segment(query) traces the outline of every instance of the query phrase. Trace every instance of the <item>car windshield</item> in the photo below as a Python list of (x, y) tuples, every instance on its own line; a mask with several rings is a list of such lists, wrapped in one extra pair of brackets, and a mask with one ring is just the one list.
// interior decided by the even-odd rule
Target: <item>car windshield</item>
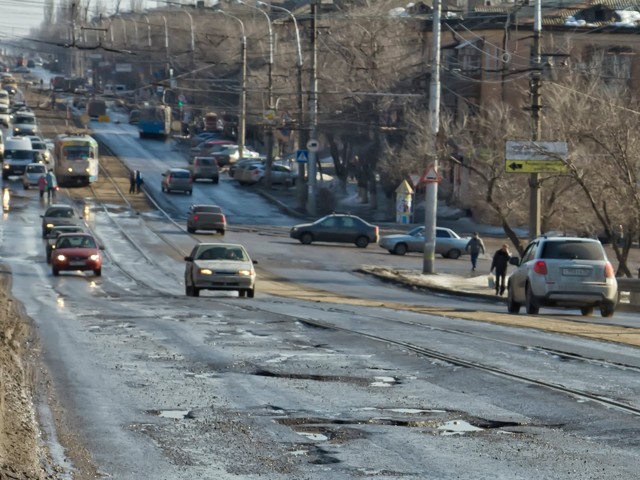
[(175, 178), (188, 178), (190, 177), (190, 173), (186, 171), (173, 171), (172, 173), (171, 171), (171, 176)]
[(46, 173), (45, 166), (41, 164), (37, 164), (39, 165), (28, 165), (25, 170), (29, 173)]
[(221, 207), (215, 206), (199, 206), (193, 208), (194, 213), (221, 213), (222, 211)]
[(48, 211), (45, 216), (47, 217), (58, 218), (73, 218), (74, 216), (73, 210), (69, 209), (51, 209), (53, 210)]
[(544, 242), (543, 250), (541, 254), (541, 258), (548, 259), (575, 260), (604, 260), (604, 255), (603, 250), (600, 245), (594, 242), (589, 242), (565, 240), (561, 241), (550, 241)]
[(243, 251), (240, 247), (219, 247), (204, 248), (198, 251), (195, 259), (202, 260), (223, 260), (244, 261), (248, 260)]
[(87, 236), (65, 236), (58, 239), (57, 248), (96, 248), (95, 240), (91, 237)]
[(24, 160), (33, 160), (34, 154), (33, 150), (6, 150), (5, 153), (5, 159)]
[(418, 236), (423, 235), (424, 229), (424, 227), (423, 226), (419, 226), (409, 231), (407, 234), (411, 236)]

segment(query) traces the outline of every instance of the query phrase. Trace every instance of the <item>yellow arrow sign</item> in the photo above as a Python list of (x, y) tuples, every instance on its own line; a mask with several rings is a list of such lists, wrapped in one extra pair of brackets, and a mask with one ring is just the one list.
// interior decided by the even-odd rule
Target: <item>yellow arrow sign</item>
[(567, 171), (567, 166), (561, 161), (544, 160), (540, 161), (530, 160), (523, 160), (517, 161), (511, 160), (506, 162), (505, 169), (508, 173), (563, 173)]

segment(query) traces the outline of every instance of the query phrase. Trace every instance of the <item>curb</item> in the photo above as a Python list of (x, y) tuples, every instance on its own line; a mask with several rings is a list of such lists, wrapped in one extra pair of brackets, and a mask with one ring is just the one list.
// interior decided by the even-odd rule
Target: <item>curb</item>
[(306, 220), (310, 218), (306, 214), (288, 206), (270, 194), (261, 189), (258, 189), (257, 192), (264, 198), (276, 206), (285, 213), (298, 218)]

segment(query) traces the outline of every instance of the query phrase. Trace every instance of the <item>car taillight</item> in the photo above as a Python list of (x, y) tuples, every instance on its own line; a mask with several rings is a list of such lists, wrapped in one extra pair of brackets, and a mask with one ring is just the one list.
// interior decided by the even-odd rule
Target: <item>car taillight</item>
[(193, 183), (193, 178), (191, 177), (189, 177), (189, 183), (188, 181), (189, 184)]
[(198, 221), (199, 220), (199, 216), (197, 215), (196, 215), (193, 217), (194, 221)]
[(615, 274), (614, 270), (610, 262), (607, 262), (605, 266), (605, 278), (612, 278), (616, 275)]
[(547, 267), (545, 262), (543, 261), (538, 261), (534, 264), (533, 271), (536, 273), (542, 275), (546, 275), (547, 273)]
[(224, 214), (222, 215), (221, 216), (221, 220), (222, 222), (226, 222), (226, 218)]

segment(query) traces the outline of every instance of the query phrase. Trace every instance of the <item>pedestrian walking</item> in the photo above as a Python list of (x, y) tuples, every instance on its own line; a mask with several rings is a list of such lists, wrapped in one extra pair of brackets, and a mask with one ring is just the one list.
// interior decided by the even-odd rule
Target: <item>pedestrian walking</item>
[(47, 198), (49, 203), (55, 202), (56, 198), (56, 191), (58, 187), (57, 180), (51, 168), (46, 175), (46, 184)]
[(47, 185), (46, 175), (43, 175), (38, 178), (38, 182), (39, 194), (41, 200), (43, 200)]
[(507, 285), (505, 284), (507, 271), (511, 254), (509, 251), (507, 244), (503, 244), (500, 249), (495, 252), (493, 256), (490, 272), (495, 271), (496, 278), (495, 279), (495, 287), (496, 295), (503, 295)]
[(468, 242), (465, 248), (466, 251), (469, 252), (471, 257), (472, 271), (475, 271), (477, 266), (477, 260), (480, 253), (485, 254), (485, 248), (484, 244), (482, 240), (479, 236), (478, 232), (474, 232), (473, 236)]
[(136, 170), (135, 185), (136, 183), (136, 193), (140, 193), (141, 189), (141, 187), (144, 183), (141, 172), (138, 170)]
[(130, 180), (129, 194), (134, 194), (136, 189), (136, 174), (137, 170), (130, 172), (130, 176), (129, 180)]

